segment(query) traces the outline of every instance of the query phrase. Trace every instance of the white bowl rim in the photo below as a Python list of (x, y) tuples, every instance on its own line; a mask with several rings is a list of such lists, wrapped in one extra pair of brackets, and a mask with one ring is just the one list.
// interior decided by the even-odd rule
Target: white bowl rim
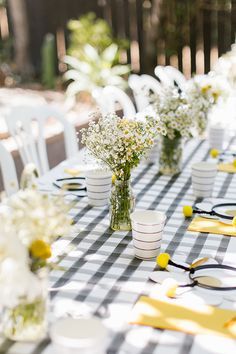
[[(166, 216), (164, 213), (164, 212), (148, 209), (146, 210), (137, 210), (130, 214), (132, 215), (130, 215), (131, 221), (132, 221), (139, 225), (148, 226), (155, 226), (163, 224), (166, 220)], [(146, 221), (142, 219), (145, 215), (147, 216), (148, 214), (152, 214), (152, 218), (155, 215), (161, 217), (161, 219), (155, 221), (160, 221), (158, 222), (153, 221), (155, 220), (147, 221)], [(138, 220), (135, 218), (138, 217)], [(138, 231), (137, 229), (136, 231)]]
[(191, 168), (192, 168), (192, 170), (199, 172), (216, 172), (217, 170), (217, 165), (214, 163), (203, 161), (196, 163), (193, 164)]

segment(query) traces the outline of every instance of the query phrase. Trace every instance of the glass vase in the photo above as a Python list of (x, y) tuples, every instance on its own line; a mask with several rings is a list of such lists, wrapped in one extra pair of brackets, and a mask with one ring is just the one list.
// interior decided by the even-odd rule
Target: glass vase
[(167, 137), (163, 136), (161, 140), (161, 143), (159, 159), (159, 172), (164, 175), (167, 175), (172, 176), (177, 174), (181, 172), (182, 162), (182, 150), (183, 152), (182, 143), (182, 138), (180, 137), (172, 139), (172, 140)]
[(48, 298), (48, 272), (41, 271), (38, 275), (39, 276), (40, 284), (41, 289), (40, 294), (33, 302), (29, 302), (24, 299), (16, 306), (11, 308), (5, 308), (3, 314), (3, 324), (2, 322), (4, 336), (10, 339), (16, 341), (34, 341), (42, 339), (45, 335), (47, 330), (47, 320)]
[(130, 180), (120, 180), (116, 179), (113, 186), (111, 191), (110, 204), (110, 226), (112, 230), (116, 230), (127, 231), (131, 230), (131, 224), (130, 213), (134, 210), (135, 202), (131, 187)]

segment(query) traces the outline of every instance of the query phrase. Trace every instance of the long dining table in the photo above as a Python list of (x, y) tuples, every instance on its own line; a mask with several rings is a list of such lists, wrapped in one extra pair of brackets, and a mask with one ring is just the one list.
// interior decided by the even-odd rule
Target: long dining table
[[(108, 329), (109, 333), (107, 350), (108, 354), (122, 353), (139, 354), (223, 354), (236, 353), (236, 340), (210, 335), (190, 335), (182, 332), (157, 329), (129, 324), (129, 314), (133, 306), (141, 295), (149, 295), (155, 284), (149, 280), (149, 275), (156, 268), (155, 259), (144, 261), (134, 257), (131, 232), (112, 231), (109, 227), (109, 206), (103, 207), (93, 207), (89, 205), (87, 197), (77, 197), (74, 192), (66, 196), (73, 201), (73, 206), (68, 215), (75, 221), (70, 233), (58, 239), (53, 246), (56, 260), (59, 267), (50, 272), (50, 307), (49, 318), (50, 324), (62, 317), (70, 316), (75, 318), (94, 315), (100, 318)], [(147, 164), (144, 160), (132, 173), (132, 185), (136, 200), (136, 209), (152, 209), (164, 212), (167, 216), (161, 247), (161, 251), (167, 252), (172, 256), (181, 256), (184, 261), (189, 263), (200, 257), (210, 256), (221, 263), (236, 264), (236, 238), (207, 233), (190, 232), (186, 230), (191, 220), (183, 218), (182, 211), (183, 205), (193, 205), (196, 201), (191, 189), (191, 165), (195, 162), (210, 160), (208, 143), (204, 140), (189, 140), (184, 147), (183, 166), (181, 174), (171, 177), (160, 175), (156, 164)], [(14, 342), (1, 338), (0, 353), (11, 354), (49, 354), (53, 352), (49, 336), (39, 342), (35, 343)], [(81, 168), (81, 156), (61, 163), (40, 179), (39, 189), (48, 193), (58, 193), (52, 185), (54, 180), (65, 176), (65, 167)], [(216, 177), (213, 194), (214, 198), (236, 200), (236, 175), (218, 172)], [(236, 308), (236, 303), (224, 300), (220, 306), (232, 309)], [(236, 141), (232, 137), (228, 142), (227, 149), (233, 149)]]

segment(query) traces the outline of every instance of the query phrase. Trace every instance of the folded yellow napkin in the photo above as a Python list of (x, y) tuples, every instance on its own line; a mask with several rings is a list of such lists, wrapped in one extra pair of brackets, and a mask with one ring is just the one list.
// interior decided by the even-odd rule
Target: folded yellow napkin
[(219, 165), (218, 163), (217, 169), (218, 167), (218, 171), (230, 173), (236, 173), (236, 167), (231, 163), (220, 163)]
[(236, 227), (232, 225), (225, 224), (217, 220), (204, 218), (202, 217), (195, 217), (190, 224), (188, 228), (188, 231), (200, 232), (207, 233), (219, 234), (227, 236), (236, 236)]
[(217, 308), (205, 305), (192, 306), (192, 308), (178, 305), (165, 301), (156, 300), (148, 297), (142, 296), (139, 299), (132, 310), (129, 323), (134, 324), (149, 326), (157, 328), (181, 331), (185, 333), (194, 334), (209, 334), (225, 336), (236, 338), (236, 312), (234, 311)]
[(73, 168), (66, 168), (65, 167), (64, 172), (72, 176), (73, 177), (75, 177), (79, 175), (80, 174), (80, 170)]

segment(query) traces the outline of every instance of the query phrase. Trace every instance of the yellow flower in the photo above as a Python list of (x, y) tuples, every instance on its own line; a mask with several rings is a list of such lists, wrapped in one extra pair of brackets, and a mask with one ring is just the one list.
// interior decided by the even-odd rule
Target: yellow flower
[(236, 167), (236, 159), (234, 159), (233, 164), (234, 167)]
[(167, 253), (162, 253), (158, 255), (156, 261), (157, 265), (161, 268), (164, 269), (166, 268), (168, 264), (170, 259), (170, 255)]
[(210, 88), (211, 90), (211, 85), (206, 85), (202, 87), (201, 91), (203, 94), (206, 93)]
[(185, 207), (184, 205), (182, 210), (185, 217), (192, 217), (193, 213), (193, 209), (192, 206), (190, 206), (186, 205)]
[(114, 173), (112, 176), (112, 183), (114, 186), (116, 179), (116, 175)]
[(211, 149), (210, 154), (212, 158), (217, 158), (219, 154), (219, 153), (218, 149)]
[(217, 101), (219, 97), (220, 93), (215, 91), (212, 93), (212, 95), (214, 99), (214, 101)]
[(232, 221), (232, 225), (236, 227), (236, 216), (235, 216)]
[(45, 242), (42, 240), (35, 240), (31, 245), (29, 250), (31, 254), (34, 258), (40, 258), (45, 260), (46, 259), (51, 257), (51, 249), (50, 245)]

